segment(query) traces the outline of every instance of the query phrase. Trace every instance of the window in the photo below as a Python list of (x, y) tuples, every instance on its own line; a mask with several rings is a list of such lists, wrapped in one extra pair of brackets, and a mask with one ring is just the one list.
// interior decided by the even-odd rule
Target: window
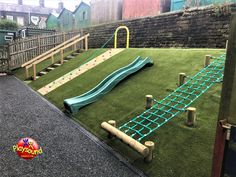
[(84, 21), (87, 20), (87, 15), (86, 11), (84, 11), (80, 13), (80, 18), (79, 16), (80, 20), (80, 21)]
[(6, 19), (14, 21), (13, 20), (13, 16), (9, 15), (6, 15)]
[(17, 22), (20, 26), (24, 26), (24, 18), (22, 17), (17, 17)]
[(83, 20), (86, 20), (86, 12), (84, 10), (83, 15)]

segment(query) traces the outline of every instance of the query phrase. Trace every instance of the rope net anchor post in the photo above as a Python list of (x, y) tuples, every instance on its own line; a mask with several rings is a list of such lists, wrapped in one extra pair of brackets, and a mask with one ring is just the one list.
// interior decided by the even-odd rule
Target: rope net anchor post
[(186, 73), (179, 73), (178, 82), (178, 87), (183, 86), (181, 85), (185, 84), (186, 80), (185, 82), (187, 75), (186, 77)]
[(196, 108), (192, 107), (188, 107), (187, 110), (187, 116), (186, 125), (189, 127), (193, 127), (195, 125), (196, 119)]
[(205, 68), (209, 66), (210, 64), (211, 59), (211, 55), (206, 55), (204, 63), (204, 66)]
[(153, 159), (153, 151), (155, 146), (154, 142), (150, 141), (146, 141), (144, 145), (147, 147), (148, 147), (149, 151), (149, 153), (144, 159), (144, 161), (148, 163), (152, 161)]
[(145, 108), (148, 109), (150, 109), (153, 105), (153, 96), (151, 95), (146, 95), (146, 104)]

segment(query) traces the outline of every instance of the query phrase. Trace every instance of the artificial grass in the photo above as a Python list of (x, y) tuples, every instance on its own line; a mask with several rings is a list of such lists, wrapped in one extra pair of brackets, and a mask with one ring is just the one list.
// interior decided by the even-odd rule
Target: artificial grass
[[(187, 73), (187, 75), (192, 76), (200, 70), (203, 66), (203, 62), (206, 54), (218, 56), (224, 52), (223, 50), (197, 49), (128, 49), (123, 52), (113, 57), (107, 61), (101, 64), (48, 94), (46, 97), (48, 99), (61, 109), (63, 109), (63, 101), (64, 99), (79, 95), (89, 90), (95, 86), (109, 74), (117, 69), (131, 63), (138, 55), (143, 57), (150, 56), (154, 61), (154, 66), (142, 70), (123, 81), (110, 92), (98, 101), (81, 109), (79, 113), (75, 115), (75, 119), (78, 121), (87, 129), (103, 140), (117, 151), (127, 157), (131, 163), (141, 169), (150, 176), (161, 177), (192, 176), (190, 177), (210, 176), (212, 154), (220, 94), (221, 84), (217, 84), (201, 97), (193, 104), (197, 109), (197, 125), (193, 128), (189, 128), (184, 125), (185, 117), (184, 113), (175, 118), (146, 139), (154, 141), (156, 145), (153, 162), (149, 164), (144, 163), (141, 156), (125, 145), (118, 140), (106, 140), (107, 133), (100, 128), (100, 123), (112, 119), (117, 121), (118, 126), (144, 111), (146, 94), (152, 94), (156, 99), (160, 100), (176, 88), (178, 73), (183, 72)], [(57, 77), (56, 74), (49, 77)], [(34, 82), (45, 82), (38, 80)]]

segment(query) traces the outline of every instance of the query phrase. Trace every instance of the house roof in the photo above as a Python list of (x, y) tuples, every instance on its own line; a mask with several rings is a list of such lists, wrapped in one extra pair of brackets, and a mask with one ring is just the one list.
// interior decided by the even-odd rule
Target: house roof
[(24, 5), (12, 4), (8, 3), (4, 3), (0, 2), (0, 11), (18, 12), (29, 13), (29, 12), (34, 13), (45, 14), (49, 14), (55, 10), (57, 9), (42, 7), (38, 6)]
[(53, 16), (57, 19), (58, 19), (59, 14), (55, 13), (50, 13), (47, 18), (46, 21), (47, 22), (50, 17)]
[(77, 8), (75, 9), (73, 13), (76, 13), (77, 10), (79, 10), (79, 8), (83, 5), (90, 7), (91, 6), (84, 2), (81, 2)]
[(60, 13), (58, 17), (56, 18), (60, 18), (64, 11), (69, 11), (72, 15), (73, 13), (71, 11), (65, 8), (63, 8)]

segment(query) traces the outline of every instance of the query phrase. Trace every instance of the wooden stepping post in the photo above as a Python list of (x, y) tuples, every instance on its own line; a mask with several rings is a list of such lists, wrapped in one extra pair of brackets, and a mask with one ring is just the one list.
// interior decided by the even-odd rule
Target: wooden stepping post
[(179, 87), (183, 85), (185, 83), (186, 75), (185, 73), (179, 73), (178, 84)]
[[(109, 124), (114, 127), (116, 128), (116, 121), (112, 120), (109, 120), (108, 123)], [(112, 135), (109, 131), (108, 134), (108, 139), (111, 139), (115, 136), (113, 135)]]
[(150, 109), (153, 105), (153, 96), (151, 95), (146, 95), (146, 109)]
[(149, 151), (148, 155), (144, 158), (144, 161), (148, 163), (152, 161), (153, 157), (153, 151), (155, 146), (154, 142), (150, 141), (146, 141), (144, 145), (149, 149)]
[(186, 125), (190, 127), (191, 127), (195, 125), (196, 117), (196, 108), (192, 107), (188, 107), (187, 110), (187, 118)]
[(206, 55), (204, 65), (204, 67), (206, 67), (210, 65), (211, 55)]

